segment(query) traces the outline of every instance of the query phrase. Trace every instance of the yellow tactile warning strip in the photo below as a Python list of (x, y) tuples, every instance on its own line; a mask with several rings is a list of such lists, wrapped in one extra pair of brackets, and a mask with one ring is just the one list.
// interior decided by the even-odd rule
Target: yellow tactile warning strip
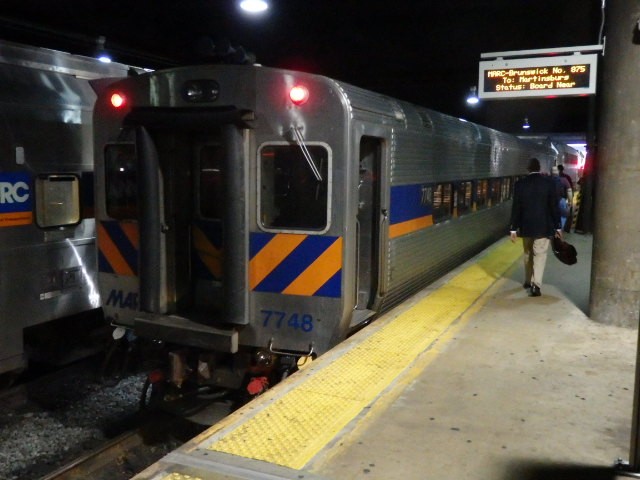
[(165, 476), (160, 480), (203, 480), (201, 477), (189, 475), (186, 475), (178, 473), (172, 473), (170, 474)]
[(368, 405), (404, 370), (423, 352), (427, 350), (521, 255), (521, 247), (504, 240), (443, 286), (427, 296), (342, 356), (260, 410), (250, 418), (243, 418), (241, 414), (229, 419), (222, 428), (214, 428), (212, 442), (207, 449), (267, 462), (295, 469), (301, 469)]

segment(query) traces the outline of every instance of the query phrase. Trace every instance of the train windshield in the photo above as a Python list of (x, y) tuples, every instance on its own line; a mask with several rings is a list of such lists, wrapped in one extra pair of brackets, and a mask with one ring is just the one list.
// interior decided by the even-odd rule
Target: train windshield
[(118, 219), (136, 219), (138, 215), (137, 184), (137, 177), (135, 144), (114, 144), (106, 146), (105, 156), (106, 200), (106, 205), (107, 213), (111, 218)]
[(209, 219), (222, 220), (222, 206), (224, 201), (223, 197), (222, 178), (223, 150), (220, 145), (205, 145), (200, 152), (200, 186), (199, 193), (200, 197), (199, 204), (200, 212), (202, 216)]
[(327, 227), (328, 159), (328, 152), (325, 147), (318, 145), (309, 145), (305, 146), (318, 172), (310, 168), (309, 161), (297, 145), (267, 145), (260, 150), (260, 196), (260, 216), (262, 224), (265, 228), (313, 230), (322, 230)]

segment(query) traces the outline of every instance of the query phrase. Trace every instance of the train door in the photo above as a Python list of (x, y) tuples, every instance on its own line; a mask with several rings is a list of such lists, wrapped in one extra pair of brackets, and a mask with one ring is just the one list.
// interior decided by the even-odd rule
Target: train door
[(240, 131), (232, 124), (198, 137), (194, 144), (192, 176), (193, 192), (191, 200), (190, 239), (188, 243), (190, 264), (190, 269), (186, 287), (189, 291), (190, 307), (196, 314), (223, 319), (224, 323), (247, 324), (246, 254), (244, 247), (247, 243), (245, 212), (245, 193), (244, 140)]
[(380, 239), (385, 225), (387, 213), (382, 207), (381, 198), (382, 139), (364, 135), (360, 140), (359, 149), (359, 170), (357, 228), (357, 300), (352, 325), (356, 325), (372, 315), (376, 309), (378, 300), (383, 293), (382, 288), (383, 284), (381, 262), (381, 244)]
[(221, 142), (217, 141), (208, 141), (194, 147), (193, 168), (194, 175), (193, 216), (190, 223), (190, 253), (189, 257), (190, 269), (188, 281), (193, 300), (193, 306), (195, 310), (221, 312), (223, 304), (222, 283), (223, 266), (222, 243), (222, 215), (224, 211), (223, 184), (222, 167), (224, 154)]
[[(172, 122), (169, 129), (163, 121), (146, 118), (143, 125), (136, 125), (132, 143), (119, 143), (107, 148), (107, 197), (109, 193), (109, 170), (117, 175), (118, 171), (134, 168), (132, 202), (136, 204), (135, 216), (139, 231), (138, 287), (140, 311), (133, 321), (135, 331), (168, 340), (175, 331), (167, 325), (175, 323), (176, 317), (212, 326), (234, 323), (246, 323), (246, 290), (244, 270), (246, 266), (243, 247), (246, 229), (243, 185), (245, 172), (243, 130), (232, 124), (203, 125), (176, 114), (184, 123)], [(109, 167), (109, 148), (115, 149), (119, 156), (129, 148), (134, 157), (133, 164), (126, 168), (115, 163)], [(211, 332), (215, 336), (228, 337), (227, 332)], [(171, 322), (162, 320), (167, 315), (175, 316)], [(181, 338), (184, 343), (191, 344), (190, 339)], [(193, 341), (198, 342), (198, 335), (194, 334)]]

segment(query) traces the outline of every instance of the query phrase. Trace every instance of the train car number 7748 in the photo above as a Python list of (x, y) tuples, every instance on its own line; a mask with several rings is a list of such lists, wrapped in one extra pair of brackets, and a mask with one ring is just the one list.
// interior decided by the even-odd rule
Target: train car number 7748
[(300, 329), (304, 332), (311, 332), (313, 329), (313, 318), (311, 314), (290, 313), (281, 311), (261, 310), (261, 313), (263, 317), (263, 327), (275, 326), (277, 329), (286, 328)]

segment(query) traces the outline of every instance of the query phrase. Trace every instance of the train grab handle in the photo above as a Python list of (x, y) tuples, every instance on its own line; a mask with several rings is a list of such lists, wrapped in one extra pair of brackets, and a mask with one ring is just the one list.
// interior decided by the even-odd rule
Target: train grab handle
[[(379, 248), (379, 256), (378, 260), (379, 270), (379, 295), (383, 296), (387, 293), (388, 284), (386, 272), (386, 257), (387, 253), (384, 248)], [(379, 228), (379, 234), (382, 240), (382, 237), (387, 235), (389, 219), (389, 214), (387, 209), (382, 209), (381, 212)], [(385, 245), (387, 242), (381, 241), (379, 245)]]
[(275, 354), (282, 355), (286, 355), (298, 357), (311, 357), (314, 352), (314, 347), (313, 342), (309, 344), (309, 349), (308, 353), (297, 353), (288, 351), (280, 350), (273, 348), (274, 338), (272, 337), (269, 341), (268, 348), (269, 352)]

